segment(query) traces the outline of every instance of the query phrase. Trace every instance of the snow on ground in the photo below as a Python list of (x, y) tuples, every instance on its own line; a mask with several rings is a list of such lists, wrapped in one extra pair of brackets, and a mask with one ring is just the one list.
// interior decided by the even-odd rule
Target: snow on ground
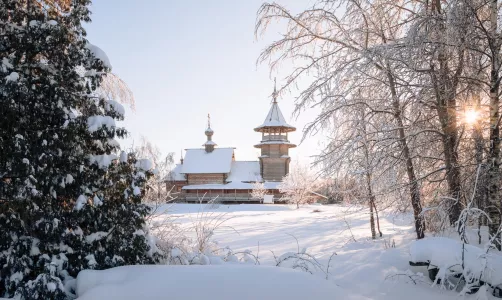
[(279, 299), (298, 300), (310, 299), (323, 300), (363, 300), (368, 298), (350, 294), (335, 285), (305, 273), (289, 269), (272, 267), (232, 265), (214, 266), (158, 266), (132, 266), (120, 267), (102, 271), (85, 270), (79, 273), (77, 280), (77, 289), (79, 300), (104, 299), (110, 300), (167, 299), (190, 299), (247, 300), (275, 300)]
[[(404, 299), (411, 300), (457, 299), (459, 293), (434, 286), (427, 276), (427, 267), (409, 267), (409, 247), (414, 238), (412, 216), (404, 215), (384, 214), (380, 216), (380, 224), (384, 237), (373, 242), (370, 237), (367, 209), (355, 209), (337, 205), (323, 206), (317, 205), (305, 206), (297, 210), (293, 207), (285, 205), (224, 205), (175, 204), (162, 207), (156, 212), (158, 221), (167, 216), (161, 212), (167, 210), (170, 217), (174, 217), (188, 229), (204, 216), (219, 216), (223, 213), (228, 220), (215, 232), (214, 238), (222, 248), (227, 246), (236, 252), (250, 250), (259, 257), (261, 265), (275, 265), (274, 252), (276, 256), (307, 247), (307, 252), (315, 256), (326, 267), (333, 252), (337, 253), (329, 263), (329, 281), (344, 289), (371, 299), (382, 299), (391, 300)], [(470, 295), (464, 299), (476, 299), (475, 295)]]

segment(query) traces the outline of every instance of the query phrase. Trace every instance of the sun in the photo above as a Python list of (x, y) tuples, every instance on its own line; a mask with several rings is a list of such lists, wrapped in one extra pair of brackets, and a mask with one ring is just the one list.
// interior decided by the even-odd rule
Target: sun
[(477, 120), (479, 115), (478, 111), (472, 109), (465, 112), (465, 122), (469, 124), (474, 124)]

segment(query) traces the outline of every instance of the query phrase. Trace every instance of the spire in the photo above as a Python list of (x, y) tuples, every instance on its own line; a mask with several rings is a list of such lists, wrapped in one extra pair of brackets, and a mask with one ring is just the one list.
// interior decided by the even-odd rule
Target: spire
[(268, 113), (262, 125), (258, 126), (253, 130), (260, 132), (268, 132), (271, 130), (275, 130), (284, 132), (291, 132), (297, 129), (293, 126), (289, 125), (283, 115), (278, 105), (277, 98), (278, 94), (276, 86), (276, 80), (274, 77), (274, 90), (272, 94), (273, 100), (272, 104)]
[(184, 162), (183, 155), (183, 151), (181, 148), (180, 153), (180, 164), (183, 165), (183, 160)]
[(274, 76), (274, 90), (272, 95), (273, 97), (273, 103), (275, 103), (276, 105), (277, 101), (277, 96), (276, 83), (276, 79)]
[(205, 148), (206, 152), (210, 153), (211, 152), (215, 149), (214, 148), (216, 145), (217, 144), (212, 141), (212, 136), (214, 133), (214, 132), (211, 127), (210, 122), (210, 115), (208, 112), (208, 126), (206, 130), (205, 131), (205, 135), (207, 136), (207, 140), (203, 145)]

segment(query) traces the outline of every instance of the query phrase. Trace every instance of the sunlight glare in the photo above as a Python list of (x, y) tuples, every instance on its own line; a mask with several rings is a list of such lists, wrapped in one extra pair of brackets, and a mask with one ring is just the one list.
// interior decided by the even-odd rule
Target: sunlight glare
[(478, 117), (478, 111), (474, 110), (469, 110), (465, 112), (465, 119), (466, 123), (470, 124), (474, 124), (477, 121)]

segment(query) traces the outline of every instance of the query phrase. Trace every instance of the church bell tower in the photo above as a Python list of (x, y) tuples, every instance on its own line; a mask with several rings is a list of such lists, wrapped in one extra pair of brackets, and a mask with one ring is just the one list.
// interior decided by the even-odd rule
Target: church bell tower
[(289, 166), (291, 159), (289, 155), (289, 148), (293, 148), (297, 146), (289, 142), (287, 133), (296, 131), (295, 127), (288, 124), (279, 108), (277, 101), (277, 92), (274, 84), (273, 100), (272, 105), (263, 124), (253, 129), (262, 133), (262, 141), (253, 147), (261, 149), (261, 154), (259, 158), (261, 175), (264, 181), (281, 181), (284, 176), (289, 173)]

